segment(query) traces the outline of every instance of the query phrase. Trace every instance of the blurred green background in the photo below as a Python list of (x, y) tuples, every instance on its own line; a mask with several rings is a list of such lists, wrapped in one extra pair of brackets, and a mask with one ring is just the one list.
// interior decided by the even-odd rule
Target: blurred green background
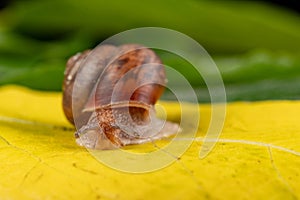
[[(186, 34), (199, 42), (214, 59), (222, 75), (226, 88), (228, 101), (243, 100), (289, 99), (300, 99), (300, 22), (299, 11), (287, 8), (277, 3), (258, 1), (175, 1), (171, 0), (142, 2), (137, 0), (127, 1), (111, 1), (89, 0), (85, 1), (71, 0), (16, 0), (14, 1), (2, 1), (0, 12), (0, 85), (9, 84), (19, 84), (32, 88), (42, 90), (60, 91), (62, 83), (66, 60), (72, 55), (88, 48), (92, 48), (108, 37), (122, 31), (138, 27), (153, 26), (169, 28)], [(164, 63), (183, 72), (200, 96), (200, 101), (205, 102), (210, 101), (204, 82), (189, 70), (188, 63), (167, 53), (158, 51)]]

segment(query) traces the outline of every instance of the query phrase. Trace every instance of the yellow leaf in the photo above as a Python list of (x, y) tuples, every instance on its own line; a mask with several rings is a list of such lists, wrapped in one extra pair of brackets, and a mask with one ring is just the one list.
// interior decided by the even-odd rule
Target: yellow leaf
[[(114, 170), (97, 161), (86, 149), (78, 146), (74, 140), (74, 130), (64, 117), (61, 108), (61, 93), (52, 93), (38, 92), (15, 86), (0, 87), (0, 199), (300, 199), (300, 125), (299, 121), (300, 101), (269, 101), (248, 103), (244, 102), (231, 103), (227, 105), (227, 114), (224, 128), (220, 138), (212, 152), (203, 159), (199, 159), (199, 151), (203, 141), (203, 137), (210, 121), (210, 105), (201, 105), (201, 118), (199, 132), (197, 137), (191, 146), (180, 159), (173, 158), (174, 162), (170, 166), (154, 172), (138, 174), (126, 173)], [(161, 102), (168, 113), (168, 118), (175, 120), (179, 117), (176, 104)], [(150, 148), (153, 144), (125, 147), (129, 151), (137, 151)]]

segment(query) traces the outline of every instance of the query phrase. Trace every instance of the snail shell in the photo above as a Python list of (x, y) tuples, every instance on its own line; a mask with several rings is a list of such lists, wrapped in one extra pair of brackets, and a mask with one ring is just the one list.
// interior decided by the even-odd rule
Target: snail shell
[(76, 124), (78, 130), (75, 134), (78, 143), (89, 148), (100, 149), (109, 149), (114, 147), (118, 147), (130, 144), (138, 144), (170, 136), (178, 132), (179, 128), (177, 124), (162, 121), (155, 116), (154, 105), (163, 93), (166, 80), (165, 70), (159, 57), (151, 50), (143, 46), (134, 44), (128, 44), (117, 47), (112, 45), (102, 45), (92, 50), (88, 50), (71, 57), (67, 63), (63, 88), (63, 107), (66, 117), (72, 124)]

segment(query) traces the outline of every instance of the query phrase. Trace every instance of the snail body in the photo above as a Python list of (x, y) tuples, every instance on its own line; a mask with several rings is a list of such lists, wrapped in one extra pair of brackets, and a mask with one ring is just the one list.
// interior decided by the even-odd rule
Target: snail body
[(143, 143), (171, 136), (179, 131), (179, 125), (158, 119), (155, 114), (154, 105), (163, 93), (166, 80), (166, 76), (164, 68), (160, 59), (153, 51), (143, 46), (134, 44), (128, 44), (117, 47), (112, 45), (102, 45), (92, 50), (88, 50), (71, 57), (67, 63), (63, 88), (63, 108), (67, 119), (79, 129), (75, 134), (77, 143), (83, 146), (94, 149), (109, 149), (126, 145)]

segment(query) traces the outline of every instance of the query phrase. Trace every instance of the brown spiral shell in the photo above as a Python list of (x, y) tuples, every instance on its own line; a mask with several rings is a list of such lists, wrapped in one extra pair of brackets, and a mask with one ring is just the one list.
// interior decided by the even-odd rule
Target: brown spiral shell
[[(115, 122), (113, 114), (112, 108), (118, 108), (117, 112), (122, 115), (125, 111), (124, 109), (128, 109), (132, 119), (139, 124), (143, 124), (149, 122), (149, 111), (160, 97), (163, 92), (166, 79), (165, 68), (160, 64), (162, 63), (158, 56), (151, 50), (143, 46), (135, 44), (128, 44), (117, 47), (112, 45), (103, 45), (92, 50), (88, 50), (71, 57), (67, 63), (63, 88), (63, 109), (66, 116), (69, 121), (74, 125), (74, 113), (81, 113), (75, 118), (79, 119), (79, 127), (84, 126), (91, 121), (94, 111), (96, 114), (97, 122), (101, 130), (97, 130), (107, 135), (105, 136), (115, 145), (120, 146), (132, 143), (136, 143), (140, 136), (128, 135), (118, 127), (112, 126)], [(80, 89), (81, 93), (77, 94), (73, 92), (74, 84), (77, 74), (83, 72), (77, 82), (76, 89)], [(89, 65), (89, 68), (84, 67)]]

